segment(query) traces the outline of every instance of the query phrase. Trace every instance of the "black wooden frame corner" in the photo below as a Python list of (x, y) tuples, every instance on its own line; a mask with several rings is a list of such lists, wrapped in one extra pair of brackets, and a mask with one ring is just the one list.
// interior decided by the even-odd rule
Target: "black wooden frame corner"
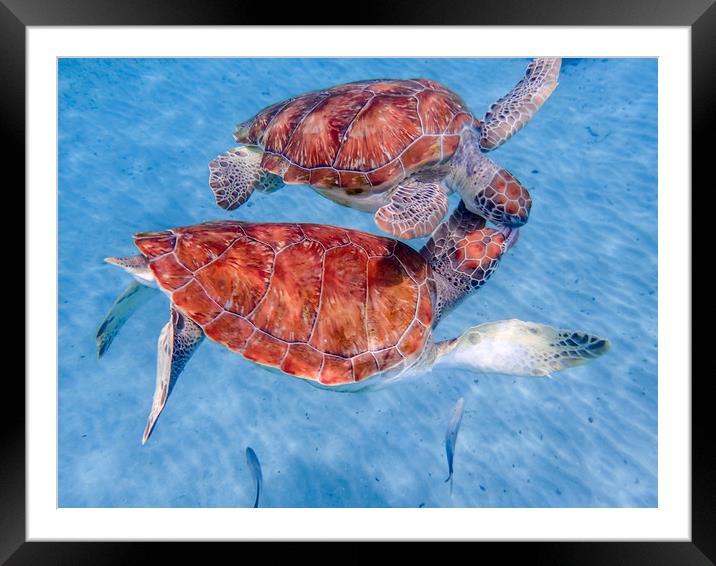
[[(0, 0), (0, 137), (5, 143), (0, 155), (2, 165), (6, 218), (25, 206), (24, 196), (25, 178), (25, 35), (27, 26), (106, 25), (316, 25), (447, 25), (690, 26), (692, 37), (692, 149), (710, 148), (716, 93), (716, 4), (711, 0), (456, 0), (447, 3), (430, 0), (361, 1), (355, 10), (337, 9), (338, 2), (281, 3), (267, 12), (265, 3), (231, 0)], [(692, 537), (690, 542), (482, 543), (478, 552), (496, 550), (502, 563), (528, 559), (530, 563), (597, 565), (607, 564), (690, 565), (713, 564), (716, 560), (716, 445), (711, 438), (713, 403), (708, 394), (713, 371), (692, 374)], [(180, 551), (182, 561), (195, 559), (204, 564), (216, 546), (163, 543), (125, 543), (25, 542), (25, 427), (24, 384), (10, 362), (6, 350), (0, 436), (0, 562), (11, 565), (72, 564), (124, 564), (139, 559), (166, 562)], [(713, 191), (712, 159), (692, 159), (692, 186)], [(4, 345), (15, 345), (18, 328)], [(17, 198), (17, 208), (11, 208), (10, 198)], [(245, 554), (235, 557), (243, 561), (250, 558)], [(12, 320), (24, 320), (19, 312)], [(25, 294), (25, 306), (32, 299)]]

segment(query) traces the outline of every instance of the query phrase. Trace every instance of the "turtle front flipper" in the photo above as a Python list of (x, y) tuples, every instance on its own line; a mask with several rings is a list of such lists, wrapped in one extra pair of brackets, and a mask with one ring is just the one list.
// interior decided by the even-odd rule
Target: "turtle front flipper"
[(584, 332), (555, 328), (541, 323), (527, 322), (515, 319), (485, 323), (471, 328), (457, 339), (436, 344), (440, 356), (446, 364), (464, 367), (483, 373), (493, 373), (520, 376), (531, 376), (544, 377), (561, 370), (587, 363), (601, 356), (609, 350), (610, 342), (603, 338)]
[(413, 175), (400, 183), (391, 193), (387, 204), (378, 209), (374, 217), (376, 225), (384, 231), (398, 238), (409, 239), (421, 237), (429, 235), (441, 221), (447, 212), (448, 208), (448, 190), (436, 176)]
[(255, 189), (270, 192), (283, 186), (282, 178), (266, 171), (260, 166), (264, 151), (254, 146), (245, 146), (232, 149), (218, 156), (209, 163), (210, 174), (209, 185), (213, 192), (218, 205), (227, 210), (233, 210), (247, 201)]
[(435, 283), (435, 300), (433, 306), (433, 327), (446, 311), (453, 308), (471, 292), (476, 290), (485, 283), (497, 267), (500, 259), (507, 248), (506, 236), (503, 232), (485, 227), (486, 222), (484, 218), (469, 211), (461, 201), (449, 220), (441, 224), (420, 252), (430, 265)]
[(524, 78), (519, 81), (512, 90), (493, 104), (484, 117), (481, 129), (480, 146), (484, 151), (490, 151), (500, 146), (528, 123), (548, 98), (557, 86), (561, 63), (561, 58), (536, 58), (531, 62), (526, 71)]
[(156, 385), (151, 409), (142, 439), (142, 444), (146, 443), (159, 416), (162, 411), (179, 375), (194, 352), (204, 338), (204, 333), (200, 326), (180, 312), (173, 304), (171, 310), (171, 319), (162, 330), (158, 342)]

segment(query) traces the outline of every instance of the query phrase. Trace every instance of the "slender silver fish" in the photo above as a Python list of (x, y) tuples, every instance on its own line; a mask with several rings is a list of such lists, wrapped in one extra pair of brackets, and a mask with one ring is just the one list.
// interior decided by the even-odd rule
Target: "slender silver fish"
[(464, 399), (460, 398), (455, 405), (447, 429), (445, 439), (445, 444), (448, 463), (449, 476), (446, 478), (445, 482), (450, 482), (450, 492), (452, 496), (453, 461), (455, 450), (456, 441), (463, 414), (464, 406)]
[(260, 463), (255, 452), (251, 447), (246, 447), (246, 459), (253, 478), (256, 485), (256, 499), (253, 507), (258, 508), (260, 494), (262, 483), (262, 475)]

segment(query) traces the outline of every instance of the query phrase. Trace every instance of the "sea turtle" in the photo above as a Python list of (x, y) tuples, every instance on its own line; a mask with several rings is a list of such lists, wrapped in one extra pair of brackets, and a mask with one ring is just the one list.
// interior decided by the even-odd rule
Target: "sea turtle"
[(561, 58), (537, 58), (530, 63), (524, 76), (509, 93), (492, 105), (481, 121), (474, 118), (461, 98), (444, 85), (429, 79), (360, 81), (298, 96), (270, 106), (236, 127), (234, 139), (243, 145), (220, 155), (209, 163), (210, 175), (209, 184), (220, 207), (232, 210), (244, 203), (256, 189), (270, 193), (286, 184), (308, 184), (321, 194), (343, 205), (375, 213), (375, 222), (384, 231), (396, 237), (407, 239), (429, 235), (447, 213), (449, 193), (457, 190), (468, 209), (499, 225), (516, 229), (527, 221), (532, 202), (528, 191), (518, 180), (483, 154), (498, 147), (527, 123), (556, 88), (561, 64)]
[(469, 212), (461, 203), (448, 221), (441, 225), (420, 253), (400, 241), (355, 230), (315, 224), (250, 223), (235, 221), (210, 222), (166, 231), (139, 233), (133, 238), (142, 255), (106, 259), (134, 274), (135, 280), (117, 300), (97, 331), (98, 356), (103, 354), (128, 316), (157, 288), (169, 295), (172, 315), (159, 336), (156, 386), (153, 403), (143, 438), (145, 443), (180, 373), (204, 335), (252, 361), (327, 388), (356, 389), (368, 384), (388, 381), (429, 368), (442, 358), (478, 371), (541, 376), (593, 359), (607, 350), (608, 341), (583, 333), (514, 320), (488, 323), (471, 328), (458, 339), (434, 342), (430, 334), (442, 315), (490, 277), (507, 245), (503, 233), (485, 227), (485, 220)]

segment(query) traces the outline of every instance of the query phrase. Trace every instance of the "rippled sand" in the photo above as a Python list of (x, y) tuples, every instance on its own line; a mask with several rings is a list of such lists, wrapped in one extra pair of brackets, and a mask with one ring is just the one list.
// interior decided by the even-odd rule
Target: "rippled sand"
[[(233, 124), (283, 98), (342, 82), (381, 77), (438, 79), (458, 92), (478, 116), (522, 76), (526, 60), (369, 60), (137, 60), (117, 60), (61, 60), (59, 66), (59, 492), (61, 507), (232, 507), (253, 505), (254, 489), (244, 455), (246, 445), (254, 448), (263, 467), (262, 506), (464, 507), (655, 507), (657, 500), (657, 61), (648, 59), (566, 60), (558, 89), (529, 126), (491, 156), (529, 187), (534, 201), (532, 216), (520, 239), (488, 284), (442, 321), (436, 336), (451, 337), (480, 322), (514, 317), (585, 330), (610, 338), (613, 350), (593, 364), (556, 374), (553, 380), (518, 378), (439, 369), (416, 379), (366, 393), (343, 394), (317, 389), (291, 377), (270, 373), (207, 340), (181, 376), (147, 446), (140, 442), (153, 395), (157, 337), (168, 316), (167, 299), (158, 296), (130, 321), (101, 362), (95, 358), (95, 328), (129, 279), (118, 269), (101, 262), (105, 256), (135, 254), (131, 234), (223, 218), (334, 223), (377, 233), (371, 216), (333, 204), (304, 187), (291, 186), (271, 195), (255, 194), (247, 206), (228, 214), (216, 207), (207, 185), (209, 160), (232, 145)], [(453, 496), (449, 492), (443, 437), (453, 405), (462, 395), (466, 409), (457, 442)]]

